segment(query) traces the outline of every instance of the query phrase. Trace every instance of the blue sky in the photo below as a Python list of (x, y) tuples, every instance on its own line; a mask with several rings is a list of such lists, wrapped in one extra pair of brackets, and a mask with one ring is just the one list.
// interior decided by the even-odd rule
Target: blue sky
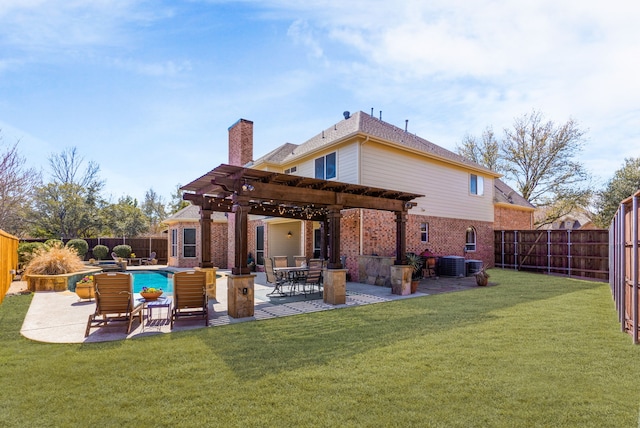
[(254, 153), (257, 158), (285, 142), (300, 143), (342, 119), (344, 110), (382, 113), (383, 120), (403, 128), (408, 118), (409, 131), (453, 151), (466, 134), (479, 135), (490, 124), (498, 136), (518, 117), (535, 109), (559, 124), (573, 117), (586, 132), (585, 150), (579, 157), (600, 187), (628, 157), (640, 157), (640, 25), (640, 1), (519, 0), (406, 0), (398, 2), (371, 0), (252, 0), (234, 1), (212, 0), (167, 1), (157, 0), (0, 0), (0, 126), (5, 144), (20, 140), (19, 152), (48, 179), (48, 156), (75, 145), (84, 159), (98, 162), (111, 201), (128, 194), (141, 200), (150, 187), (167, 200), (177, 184), (185, 184), (227, 160), (227, 128), (241, 117), (254, 122)]

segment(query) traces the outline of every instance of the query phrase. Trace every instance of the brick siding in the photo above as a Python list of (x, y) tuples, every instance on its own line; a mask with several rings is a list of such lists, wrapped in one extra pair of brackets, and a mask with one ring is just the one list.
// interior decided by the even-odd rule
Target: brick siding
[(494, 213), (494, 230), (531, 230), (533, 227), (533, 212), (517, 209), (513, 209), (500, 206), (495, 206)]

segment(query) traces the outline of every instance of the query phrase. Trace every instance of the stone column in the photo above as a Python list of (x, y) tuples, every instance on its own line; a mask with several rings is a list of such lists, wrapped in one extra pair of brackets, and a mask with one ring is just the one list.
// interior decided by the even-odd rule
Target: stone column
[(245, 275), (232, 275), (227, 276), (227, 293), (228, 315), (234, 318), (239, 318), (252, 317), (254, 314), (254, 282), (255, 274)]
[(323, 269), (323, 301), (326, 303), (336, 305), (346, 303), (346, 277), (347, 269)]
[(412, 270), (411, 266), (407, 265), (394, 265), (390, 267), (391, 271), (391, 282), (392, 294), (403, 295), (409, 295), (411, 292), (411, 276)]

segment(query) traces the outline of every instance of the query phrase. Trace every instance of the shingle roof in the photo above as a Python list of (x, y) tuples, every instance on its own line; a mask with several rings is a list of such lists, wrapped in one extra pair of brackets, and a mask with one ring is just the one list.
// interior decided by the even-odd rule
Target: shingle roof
[(500, 179), (496, 178), (494, 180), (495, 193), (494, 191), (494, 203), (502, 203), (509, 204), (535, 209), (535, 206), (533, 205), (526, 199)]
[(300, 145), (288, 143), (282, 146), (257, 160), (254, 164), (265, 163), (281, 164), (293, 162), (298, 158), (312, 152), (320, 149), (324, 146), (337, 142), (358, 134), (364, 134), (406, 147), (443, 160), (465, 165), (473, 169), (480, 170), (495, 176), (498, 174), (461, 156), (418, 136), (374, 117), (362, 111), (358, 111), (349, 117), (326, 129)]

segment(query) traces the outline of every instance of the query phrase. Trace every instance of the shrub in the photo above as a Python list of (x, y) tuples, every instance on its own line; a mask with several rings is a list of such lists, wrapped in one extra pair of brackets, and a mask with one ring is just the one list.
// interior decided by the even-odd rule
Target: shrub
[(131, 246), (127, 245), (118, 245), (113, 248), (113, 252), (119, 257), (124, 258), (129, 258), (131, 254), (132, 251)]
[(100, 244), (97, 245), (92, 248), (93, 257), (99, 260), (106, 259), (107, 259), (109, 255), (109, 251), (108, 247)]
[(55, 245), (51, 247), (44, 246), (36, 250), (31, 260), (26, 267), (25, 272), (26, 275), (53, 275), (77, 272), (83, 270), (85, 266), (74, 248)]
[(66, 246), (74, 248), (77, 252), (78, 256), (82, 259), (84, 259), (84, 257), (87, 253), (88, 251), (88, 242), (83, 239), (72, 239), (67, 242)]
[(56, 239), (49, 239), (45, 241), (44, 245), (48, 247), (60, 246), (64, 246), (64, 244), (62, 240)]
[(22, 242), (18, 246), (19, 265), (24, 265), (28, 263), (32, 258), (37, 249), (44, 248), (44, 244), (40, 242)]

